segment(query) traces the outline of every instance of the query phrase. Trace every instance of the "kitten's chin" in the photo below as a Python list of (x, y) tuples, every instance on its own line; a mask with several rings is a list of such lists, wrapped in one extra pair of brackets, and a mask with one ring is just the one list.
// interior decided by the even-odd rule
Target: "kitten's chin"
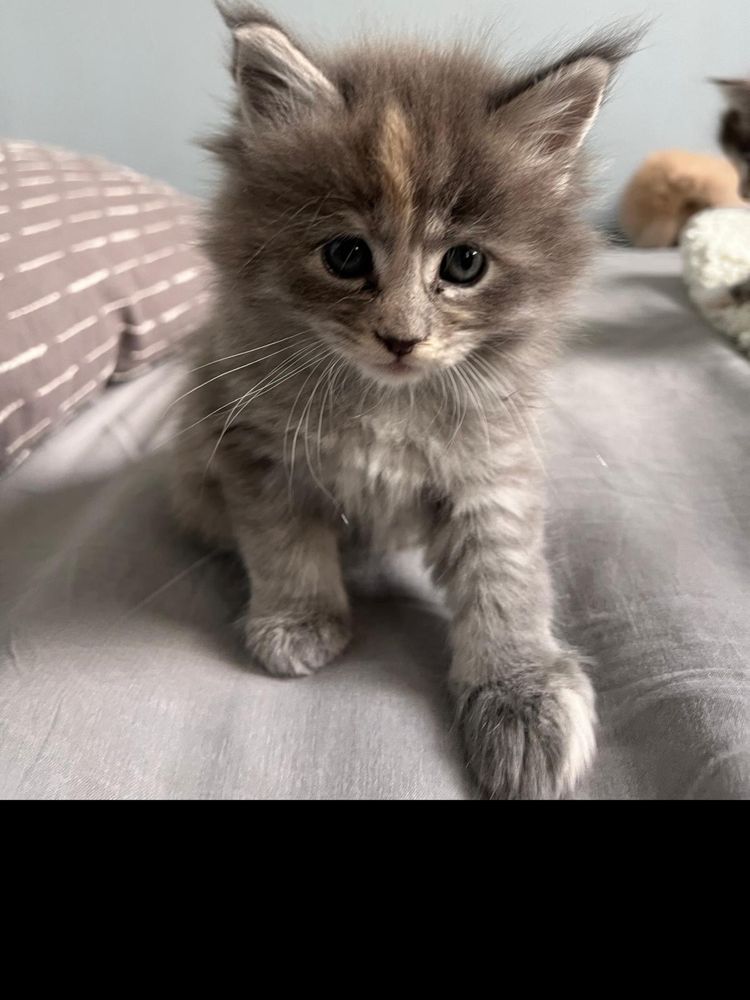
[(390, 387), (412, 385), (428, 376), (429, 370), (425, 366), (406, 360), (395, 360), (395, 361), (375, 364), (369, 363), (360, 364), (365, 375), (382, 385), (386, 385)]

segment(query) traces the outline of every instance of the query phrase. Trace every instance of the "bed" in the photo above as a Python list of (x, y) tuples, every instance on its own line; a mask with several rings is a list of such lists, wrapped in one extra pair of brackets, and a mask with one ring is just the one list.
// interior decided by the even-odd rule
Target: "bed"
[[(444, 682), (448, 658), (446, 613), (413, 552), (355, 580), (355, 642), (340, 661), (309, 679), (279, 682), (247, 663), (234, 625), (245, 597), (244, 575), (232, 557), (204, 550), (178, 533), (168, 514), (163, 451), (173, 430), (163, 416), (180, 383), (180, 364), (171, 361), (128, 385), (113, 386), (0, 483), (0, 797), (47, 799), (470, 799), (478, 797), (463, 760)], [(550, 381), (547, 441), (550, 496), (548, 546), (560, 596), (558, 616), (561, 632), (591, 657), (600, 715), (598, 759), (576, 796), (581, 799), (747, 799), (750, 788), (750, 364), (697, 316), (687, 299), (676, 253), (614, 249), (603, 252), (581, 308), (581, 333)]]

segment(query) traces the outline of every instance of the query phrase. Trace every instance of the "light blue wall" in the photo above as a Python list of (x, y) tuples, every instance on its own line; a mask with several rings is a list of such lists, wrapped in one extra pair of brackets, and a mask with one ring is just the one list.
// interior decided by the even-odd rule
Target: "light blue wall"
[[(0, 0), (0, 134), (54, 142), (84, 151), (101, 153), (198, 194), (206, 191), (213, 175), (203, 153), (189, 144), (192, 137), (210, 127), (228, 94), (223, 27), (210, 0)], [(750, 71), (750, 0), (597, 0), (377, 0), (268, 0), (267, 7), (302, 33), (322, 41), (351, 37), (359, 31), (417, 29), (433, 38), (491, 30), (501, 52), (512, 56), (580, 35), (591, 27), (633, 14), (657, 17), (643, 50), (627, 65), (591, 139), (603, 162), (602, 211), (608, 214), (622, 185), (643, 156), (652, 149), (676, 146), (696, 150), (712, 150), (720, 99), (704, 79), (709, 75), (737, 75)]]

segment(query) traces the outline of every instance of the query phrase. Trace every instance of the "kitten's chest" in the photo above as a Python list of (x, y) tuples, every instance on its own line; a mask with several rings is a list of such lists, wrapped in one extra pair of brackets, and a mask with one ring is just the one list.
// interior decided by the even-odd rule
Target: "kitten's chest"
[(378, 522), (389, 523), (404, 516), (409, 512), (418, 513), (423, 503), (431, 468), (424, 447), (416, 443), (403, 426), (384, 426), (374, 422), (365, 422), (357, 427), (344, 430), (337, 434), (327, 458), (327, 478), (342, 512), (349, 519), (355, 518), (370, 523)]

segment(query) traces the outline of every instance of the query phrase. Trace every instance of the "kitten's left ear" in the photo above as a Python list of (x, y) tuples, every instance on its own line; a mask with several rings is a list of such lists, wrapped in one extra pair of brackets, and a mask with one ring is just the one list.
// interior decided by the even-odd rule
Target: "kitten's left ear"
[(234, 43), (232, 70), (243, 115), (250, 126), (269, 124), (281, 125), (291, 123), (300, 117), (320, 108), (330, 108), (343, 102), (339, 91), (323, 72), (273, 19), (253, 5), (230, 3), (225, 0), (217, 0), (218, 9), (232, 32)]
[(540, 157), (571, 160), (580, 147), (594, 122), (614, 72), (621, 61), (633, 51), (641, 32), (632, 32), (618, 37), (591, 41), (544, 69), (519, 80), (515, 84), (496, 95), (493, 110), (518, 129)]

